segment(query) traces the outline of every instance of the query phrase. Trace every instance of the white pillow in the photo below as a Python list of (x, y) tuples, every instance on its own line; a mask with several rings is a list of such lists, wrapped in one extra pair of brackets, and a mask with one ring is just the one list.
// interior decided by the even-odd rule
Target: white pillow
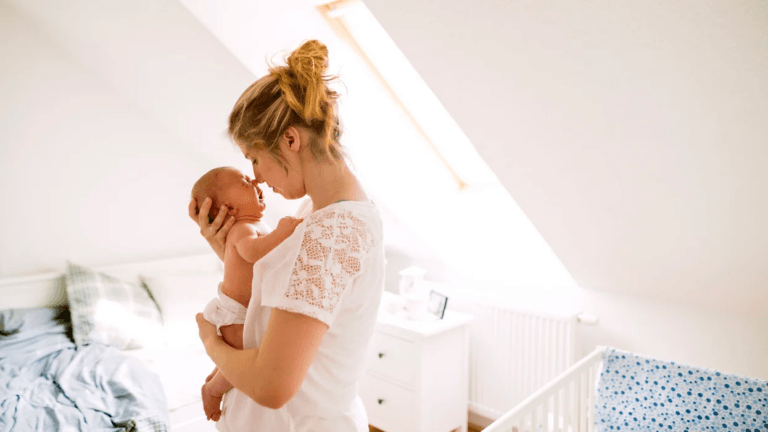
[(209, 301), (217, 295), (218, 285), (223, 279), (223, 272), (202, 272), (200, 273), (177, 273), (148, 275), (143, 273), (140, 278), (149, 289), (161, 310), (165, 336), (166, 346), (178, 348), (187, 347), (203, 347), (199, 339), (195, 315), (202, 312)]

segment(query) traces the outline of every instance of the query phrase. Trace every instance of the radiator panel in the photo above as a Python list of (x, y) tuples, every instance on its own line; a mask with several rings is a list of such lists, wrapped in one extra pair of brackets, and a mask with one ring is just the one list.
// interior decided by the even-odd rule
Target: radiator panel
[(470, 327), (470, 368), (469, 411), (493, 421), (562, 373), (575, 362), (575, 316), (559, 316), (521, 310), (453, 297), (450, 309), (473, 314), (475, 318)]

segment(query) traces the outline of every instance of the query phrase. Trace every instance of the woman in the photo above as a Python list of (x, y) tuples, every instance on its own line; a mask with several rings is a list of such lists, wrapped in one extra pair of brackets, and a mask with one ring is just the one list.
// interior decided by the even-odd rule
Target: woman
[[(256, 81), (240, 96), (229, 118), (229, 133), (253, 167), (255, 179), (289, 200), (306, 197), (295, 217), (304, 219), (291, 236), (255, 264), (251, 298), (246, 315), (242, 352), (231, 347), (216, 335), (216, 329), (198, 314), (196, 318), (207, 353), (233, 387), (223, 398), (219, 431), (368, 431), (366, 412), (357, 393), (357, 380), (364, 372), (366, 350), (375, 325), (383, 288), (384, 260), (381, 219), (378, 210), (346, 163), (341, 145), (336, 103), (338, 94), (327, 87), (327, 47), (312, 39), (291, 53), (285, 66), (270, 67), (270, 73)], [(210, 224), (208, 218), (210, 203), (207, 198), (198, 210), (193, 200), (188, 211), (215, 252), (222, 258), (225, 239), (234, 219), (225, 220), (226, 209)]]

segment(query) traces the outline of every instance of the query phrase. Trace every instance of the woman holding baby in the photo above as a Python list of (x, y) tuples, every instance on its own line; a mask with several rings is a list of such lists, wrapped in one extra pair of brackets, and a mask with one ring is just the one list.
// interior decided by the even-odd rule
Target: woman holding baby
[[(206, 351), (233, 389), (224, 395), (218, 429), (226, 431), (308, 431), (359, 432), (368, 431), (366, 412), (357, 393), (357, 382), (364, 372), (366, 348), (372, 335), (383, 290), (385, 264), (380, 213), (344, 160), (336, 101), (339, 95), (328, 87), (329, 78), (326, 74), (328, 50), (321, 42), (310, 40), (291, 53), (284, 66), (276, 66), (243, 92), (230, 114), (228, 132), (252, 166), (256, 182), (265, 184), (287, 199), (306, 198), (295, 216), (303, 220), (289, 237), (254, 264), (252, 292), (243, 329), (243, 350), (234, 349), (217, 336), (216, 328), (198, 314), (197, 322)], [(227, 234), (235, 219), (224, 210), (209, 224), (210, 201), (206, 199), (198, 209), (196, 201), (190, 203), (190, 214), (215, 252), (222, 258)]]

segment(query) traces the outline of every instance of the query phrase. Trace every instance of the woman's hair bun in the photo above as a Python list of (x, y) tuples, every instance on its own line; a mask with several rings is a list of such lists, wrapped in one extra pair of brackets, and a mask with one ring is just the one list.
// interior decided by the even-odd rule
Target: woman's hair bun
[(316, 40), (310, 40), (305, 42), (288, 56), (286, 63), (297, 75), (300, 81), (308, 80), (315, 76), (322, 76), (328, 68), (328, 49), (324, 44)]
[[(331, 77), (325, 76), (328, 68), (328, 49), (324, 44), (316, 40), (308, 40), (290, 54), (286, 60), (287, 67), (292, 74), (295, 81), (290, 80), (285, 76), (281, 77), (281, 87), (288, 103), (295, 110), (308, 122), (315, 120), (324, 120), (325, 116), (322, 111), (323, 103), (330, 99), (325, 82), (330, 81)], [(302, 91), (298, 95), (293, 91), (285, 91), (295, 83), (299, 85)]]

